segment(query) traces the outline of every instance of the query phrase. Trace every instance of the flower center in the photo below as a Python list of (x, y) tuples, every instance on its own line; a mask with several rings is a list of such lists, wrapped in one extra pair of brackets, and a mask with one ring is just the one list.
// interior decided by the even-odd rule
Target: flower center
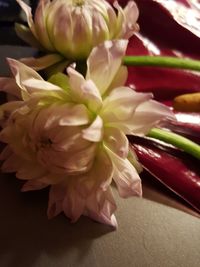
[(73, 0), (74, 4), (77, 6), (82, 6), (84, 4), (85, 0)]
[(38, 146), (38, 148), (47, 148), (51, 147), (52, 143), (51, 139), (47, 138), (42, 138), (39, 143)]

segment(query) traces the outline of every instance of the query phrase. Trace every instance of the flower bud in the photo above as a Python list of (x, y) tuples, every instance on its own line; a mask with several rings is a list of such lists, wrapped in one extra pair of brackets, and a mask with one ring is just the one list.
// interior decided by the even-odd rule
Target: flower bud
[[(138, 16), (138, 10), (136, 4), (131, 0), (123, 10), (116, 1), (114, 4), (115, 10), (106, 0), (74, 0), (70, 1), (62, 0), (55, 0), (51, 1), (47, 0), (40, 0), (33, 20), (30, 7), (25, 4), (22, 0), (16, 0), (24, 10), (26, 14), (30, 30), (28, 35), (28, 29), (18, 26), (17, 31), (21, 38), (27, 41), (33, 45), (33, 35), (36, 40), (43, 49), (49, 52), (59, 53), (68, 59), (77, 60), (82, 60), (87, 58), (93, 47), (94, 47), (106, 40), (119, 39), (117, 38), (126, 39), (131, 37), (138, 28), (136, 23)], [(116, 12), (117, 9), (118, 15)]]

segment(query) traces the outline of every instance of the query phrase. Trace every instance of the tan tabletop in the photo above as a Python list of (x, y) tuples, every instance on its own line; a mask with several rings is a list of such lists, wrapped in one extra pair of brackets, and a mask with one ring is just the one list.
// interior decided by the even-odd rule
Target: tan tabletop
[(20, 182), (11, 175), (0, 174), (0, 267), (70, 267), (83, 266), (94, 267), (127, 266), (150, 267), (170, 266), (200, 267), (200, 221), (195, 212), (185, 205), (171, 193), (157, 182), (144, 180), (143, 184), (144, 192), (144, 198), (119, 199), (117, 195), (116, 196), (118, 207), (116, 214), (119, 226), (118, 231), (113, 231), (110, 227), (94, 222), (88, 218), (82, 217), (76, 224), (71, 224), (65, 216), (61, 215), (52, 220), (47, 219), (46, 214), (48, 190), (36, 192), (20, 193)]

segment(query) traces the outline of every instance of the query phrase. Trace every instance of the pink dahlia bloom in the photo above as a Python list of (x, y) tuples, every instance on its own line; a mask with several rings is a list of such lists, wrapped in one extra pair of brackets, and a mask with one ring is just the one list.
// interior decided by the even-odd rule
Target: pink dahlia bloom
[(0, 86), (8, 92), (18, 96), (19, 100), (9, 102), (1, 106), (0, 112), (3, 129), (0, 134), (0, 141), (7, 144), (0, 157), (4, 161), (2, 168), (4, 172), (15, 172), (18, 178), (26, 181), (21, 191), (41, 189), (50, 185), (48, 216), (53, 217), (63, 211), (71, 220), (75, 221), (83, 214), (96, 220), (113, 226), (117, 225), (114, 213), (116, 206), (112, 193), (111, 184), (114, 180), (120, 196), (124, 198), (142, 194), (141, 183), (138, 173), (140, 166), (135, 156), (129, 150), (129, 144), (126, 135), (145, 135), (161, 118), (173, 116), (166, 106), (152, 100), (152, 94), (137, 93), (124, 85), (127, 75), (126, 67), (120, 65), (127, 46), (127, 40), (106, 41), (106, 42), (93, 49), (87, 61), (87, 72), (85, 78), (72, 67), (67, 68), (68, 76), (61, 73), (56, 74), (46, 81), (32, 69), (13, 59), (8, 60), (17, 85), (13, 86), (13, 93), (9, 86), (5, 87), (5, 79), (0, 80)]

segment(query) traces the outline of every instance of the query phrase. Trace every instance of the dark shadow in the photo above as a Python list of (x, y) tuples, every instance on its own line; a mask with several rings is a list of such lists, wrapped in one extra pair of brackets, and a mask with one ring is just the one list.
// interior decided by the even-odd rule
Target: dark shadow
[(113, 228), (105, 225), (94, 222), (88, 218), (82, 216), (77, 223), (71, 224), (67, 218), (63, 215), (58, 216), (52, 220), (48, 220), (46, 214), (48, 195), (48, 190), (44, 190), (32, 192), (22, 193), (20, 191), (20, 181), (16, 180), (13, 175), (5, 175), (1, 174), (0, 177), (0, 258), (6, 257), (6, 265), (0, 267), (26, 267), (33, 266), (40, 256), (40, 255), (45, 253), (50, 259), (61, 256), (62, 254), (69, 255), (75, 250), (76, 252), (76, 257), (75, 261), (79, 262), (82, 259), (87, 256), (88, 251), (92, 245), (94, 239), (113, 231)]

